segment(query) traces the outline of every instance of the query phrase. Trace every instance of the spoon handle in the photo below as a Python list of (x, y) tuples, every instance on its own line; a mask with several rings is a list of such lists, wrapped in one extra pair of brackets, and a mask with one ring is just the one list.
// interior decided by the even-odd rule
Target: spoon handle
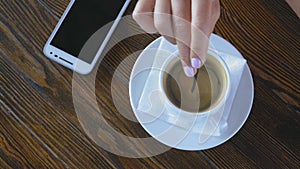
[(195, 75), (194, 74), (194, 79), (191, 91), (193, 93), (195, 88), (198, 76), (199, 69), (197, 69), (197, 71)]

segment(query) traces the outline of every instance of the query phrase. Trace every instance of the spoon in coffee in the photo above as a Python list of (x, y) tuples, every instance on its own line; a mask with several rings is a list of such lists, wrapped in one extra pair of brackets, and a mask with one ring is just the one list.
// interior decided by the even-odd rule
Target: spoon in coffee
[(197, 69), (197, 71), (195, 75), (194, 74), (194, 79), (191, 91), (193, 94), (193, 92), (195, 88), (198, 76), (199, 69)]

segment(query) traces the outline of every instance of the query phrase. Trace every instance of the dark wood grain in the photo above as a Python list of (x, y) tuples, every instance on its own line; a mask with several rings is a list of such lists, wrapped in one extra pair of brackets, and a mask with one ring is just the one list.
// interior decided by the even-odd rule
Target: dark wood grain
[[(95, 168), (95, 167), (108, 168), (119, 168), (124, 164), (128, 165), (133, 160), (125, 158), (121, 158), (107, 153), (88, 139), (80, 129), (80, 126), (74, 111), (71, 94), (71, 84), (72, 72), (67, 70), (55, 63), (53, 63), (44, 57), (41, 50), (38, 46), (42, 47), (48, 35), (44, 37), (44, 41), (37, 45), (31, 43), (37, 31), (34, 29), (40, 29), (40, 33), (48, 30), (42, 29), (43, 25), (37, 25), (26, 20), (22, 20), (22, 22), (29, 22), (22, 27), (18, 27), (20, 21), (10, 22), (10, 18), (3, 17), (3, 22), (7, 22), (10, 24), (3, 24), (1, 31), (3, 35), (2, 37), (1, 46), (10, 45), (10, 48), (3, 48), (1, 59), (1, 72), (5, 73), (1, 77), (3, 84), (1, 82), (1, 93), (5, 93), (8, 95), (0, 99), (7, 101), (10, 107), (16, 111), (15, 116), (19, 117), (22, 124), (24, 124), (24, 128), (30, 128), (31, 132), (35, 133), (34, 138), (41, 141), (54, 154), (64, 163), (64, 167)], [(37, 6), (31, 11), (36, 17), (43, 16), (38, 20), (45, 20), (51, 23), (48, 28), (50, 34), (56, 21), (54, 18), (39, 6), (39, 2), (29, 1), (22, 3), (17, 3), (17, 1), (10, 1), (5, 4), (5, 8), (2, 14), (10, 14), (6, 6), (26, 8), (26, 5)], [(147, 160), (147, 164), (144, 164), (144, 160), (136, 160), (130, 166), (138, 168), (150, 166), (164, 168), (164, 166), (171, 166), (175, 167), (175, 164), (165, 164), (155, 157)], [(201, 158), (194, 162), (203, 166), (209, 166), (209, 164), (205, 159)], [(107, 88), (109, 84), (107, 79), (99, 78), (99, 84)], [(105, 93), (98, 98), (110, 99), (110, 93)], [(113, 67), (117, 65), (112, 61), (107, 61), (106, 65)], [(177, 154), (171, 153), (170, 159), (176, 159)], [(25, 18), (31, 18), (25, 11), (22, 15)], [(49, 65), (51, 67), (45, 69), (41, 64)], [(136, 129), (145, 134), (141, 127)], [(139, 45), (140, 50), (148, 44), (144, 44), (143, 46)], [(114, 55), (116, 52), (111, 51), (109, 55)], [(10, 100), (10, 98), (20, 98), (17, 100)], [(37, 48), (36, 52), (29, 50)], [(133, 127), (124, 126), (128, 129)], [(33, 36), (27, 39), (26, 36)], [(27, 100), (25, 103), (20, 100)], [(116, 118), (111, 117), (109, 118), (115, 120)], [(108, 72), (104, 68), (102, 71)], [(132, 133), (132, 131), (128, 132), (125, 134)], [(33, 159), (32, 162), (38, 162)], [(58, 82), (54, 82), (55, 78)], [(30, 164), (30, 160), (26, 163)]]
[[(215, 33), (230, 41), (243, 55), (247, 59), (253, 75), (255, 88), (255, 99), (251, 114), (243, 128), (231, 139), (225, 143), (212, 149), (196, 152), (183, 151), (172, 149), (167, 152), (153, 157), (137, 159), (126, 158), (109, 153), (96, 144), (86, 135), (77, 118), (72, 99), (72, 72), (56, 63), (49, 60), (42, 54), (42, 48), (69, 1), (31, 0), (2, 0), (0, 4), (0, 149), (0, 168), (218, 168), (257, 168), (298, 168), (300, 159), (300, 121), (299, 102), (300, 98), (299, 85), (300, 22), (296, 15), (284, 1), (251, 0), (241, 1), (230, 0), (222, 2), (221, 16), (215, 28)], [(114, 46), (109, 50), (97, 72), (96, 85), (96, 93), (99, 106), (103, 108), (104, 117), (114, 129), (123, 134), (133, 137), (150, 137), (140, 125), (125, 118), (118, 112), (113, 104), (110, 90), (113, 73), (118, 66), (126, 57), (135, 52), (143, 49), (159, 35), (142, 34), (126, 39)], [(132, 67), (137, 56), (129, 60), (128, 65), (118, 76), (113, 90), (120, 96), (124, 110), (134, 118), (129, 102), (128, 89), (128, 82)], [(125, 13), (130, 15), (135, 4), (135, 0)], [(140, 28), (133, 23), (127, 26), (135, 31)], [(112, 41), (117, 40), (113, 35)]]

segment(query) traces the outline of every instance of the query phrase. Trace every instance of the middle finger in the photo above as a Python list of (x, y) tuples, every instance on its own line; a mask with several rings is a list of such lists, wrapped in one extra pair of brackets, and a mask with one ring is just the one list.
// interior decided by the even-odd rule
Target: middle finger
[(172, 17), (174, 32), (179, 51), (179, 52), (186, 75), (190, 77), (194, 76), (195, 72), (195, 70), (191, 67), (190, 58), (190, 52), (191, 32), (191, 1), (189, 0), (171, 0), (172, 10), (173, 17)]

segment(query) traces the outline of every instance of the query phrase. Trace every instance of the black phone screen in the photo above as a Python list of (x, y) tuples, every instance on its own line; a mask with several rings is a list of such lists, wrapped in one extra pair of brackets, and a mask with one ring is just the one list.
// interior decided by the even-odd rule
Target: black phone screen
[[(69, 11), (64, 20), (50, 44), (74, 56), (74, 57), (78, 57), (79, 53), (86, 42), (95, 32), (108, 23), (115, 20), (120, 12), (122, 8), (125, 3), (125, 0), (76, 0)], [(91, 63), (94, 58), (90, 56), (85, 58), (79, 58), (87, 63)], [(101, 44), (106, 36), (102, 36), (99, 42)], [(107, 32), (103, 32), (103, 34), (107, 34), (108, 32), (110, 30), (106, 30)]]

